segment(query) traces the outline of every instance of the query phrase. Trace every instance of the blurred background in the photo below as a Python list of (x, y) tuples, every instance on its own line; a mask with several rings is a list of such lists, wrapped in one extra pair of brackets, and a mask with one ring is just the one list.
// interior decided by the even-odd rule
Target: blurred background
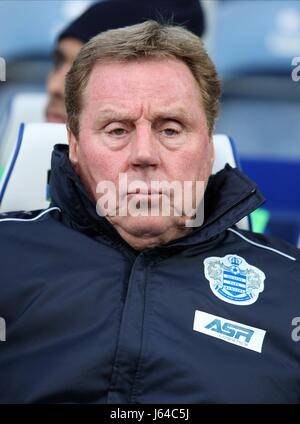
[[(235, 142), (243, 171), (257, 182), (268, 202), (252, 216), (254, 230), (283, 238), (300, 246), (300, 65), (300, 32), (300, 0), (201, 0), (206, 25), (203, 40), (217, 67), (222, 83), (223, 91), (220, 116), (215, 133), (224, 133), (230, 136)], [(46, 78), (52, 67), (52, 53), (56, 37), (64, 27), (96, 1), (82, 0), (1, 0), (0, 5), (0, 55), (6, 62), (5, 81), (0, 81), (0, 174), (10, 156), (20, 122), (41, 122), (44, 118), (45, 90)], [(17, 95), (41, 95), (37, 110), (25, 108)]]

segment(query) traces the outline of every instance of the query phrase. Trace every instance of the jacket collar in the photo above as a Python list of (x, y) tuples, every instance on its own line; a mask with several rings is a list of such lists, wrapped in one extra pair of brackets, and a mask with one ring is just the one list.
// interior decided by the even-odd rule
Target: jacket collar
[[(220, 234), (259, 207), (265, 201), (256, 184), (240, 171), (226, 164), (225, 168), (216, 174), (211, 176), (206, 189), (204, 201), (205, 208), (204, 213), (204, 221), (201, 227), (195, 227), (189, 235), (183, 237), (165, 244), (163, 248), (194, 245), (205, 242)], [(62, 220), (67, 225), (90, 236), (104, 235), (114, 242), (126, 243), (105, 217), (101, 217), (97, 214), (95, 203), (85, 189), (79, 177), (75, 172), (68, 158), (68, 146), (57, 144), (54, 148), (52, 155), (50, 190), (52, 201), (50, 206), (59, 206), (62, 211)]]

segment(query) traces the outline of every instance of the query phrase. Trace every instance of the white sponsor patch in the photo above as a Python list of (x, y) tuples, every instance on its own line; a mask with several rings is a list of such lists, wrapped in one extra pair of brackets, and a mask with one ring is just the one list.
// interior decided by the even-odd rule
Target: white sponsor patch
[(196, 310), (194, 319), (193, 330), (225, 341), (239, 346), (248, 349), (261, 353), (264, 339), (266, 331), (258, 328), (236, 322), (204, 312)]

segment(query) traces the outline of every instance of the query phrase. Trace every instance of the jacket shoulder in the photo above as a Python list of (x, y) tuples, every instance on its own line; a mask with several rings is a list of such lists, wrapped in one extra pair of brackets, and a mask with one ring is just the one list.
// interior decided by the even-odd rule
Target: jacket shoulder
[(29, 221), (33, 219), (38, 219), (39, 215), (45, 210), (36, 210), (32, 211), (17, 211), (0, 213), (0, 223), (16, 221)]
[(273, 253), (279, 255), (277, 256), (285, 257), (294, 261), (297, 261), (300, 265), (300, 249), (293, 245), (283, 240), (273, 237), (267, 236), (263, 234), (244, 230), (236, 229), (238, 228), (235, 227), (227, 229), (245, 242), (257, 247)]
[(16, 219), (24, 220), (32, 218), (38, 215), (41, 211), (42, 210), (38, 210), (36, 211), (22, 211), (6, 212), (0, 213), (0, 221), (2, 222), (7, 220)]
[(56, 207), (51, 207), (49, 208), (40, 210), (26, 211), (19, 211), (0, 213), (0, 229), (4, 227), (5, 227), (5, 223), (18, 223), (36, 221), (43, 219), (48, 216), (51, 212), (56, 210), (60, 211), (60, 208)]

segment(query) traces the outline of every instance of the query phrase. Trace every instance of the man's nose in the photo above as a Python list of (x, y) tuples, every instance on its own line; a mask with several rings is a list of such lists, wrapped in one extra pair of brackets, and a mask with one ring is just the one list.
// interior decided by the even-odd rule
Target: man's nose
[(159, 147), (159, 141), (150, 126), (147, 126), (142, 128), (136, 128), (134, 139), (131, 145), (131, 150), (129, 160), (131, 166), (138, 167), (148, 167), (150, 166), (155, 167), (160, 164)]

